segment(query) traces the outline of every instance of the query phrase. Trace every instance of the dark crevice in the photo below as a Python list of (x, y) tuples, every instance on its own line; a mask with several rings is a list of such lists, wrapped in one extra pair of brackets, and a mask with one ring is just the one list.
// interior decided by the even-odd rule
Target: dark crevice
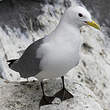
[[(38, 0), (4, 0), (0, 2), (0, 25), (3, 29), (3, 30), (7, 31), (6, 30), (5, 24), (6, 25), (11, 28), (13, 29), (14, 27), (19, 28), (21, 28), (21, 31), (23, 32), (27, 31), (26, 30), (27, 27), (29, 30), (31, 30), (30, 26), (30, 22), (29, 24), (30, 20), (31, 20), (34, 32), (35, 30), (36, 32), (39, 28), (40, 23), (39, 22), (37, 18), (39, 15), (43, 14), (42, 7), (40, 3), (38, 2), (36, 1)], [(22, 25), (24, 25), (23, 22), (26, 24), (26, 27), (24, 26)], [(44, 26), (40, 26), (41, 29)], [(24, 21), (21, 20), (23, 19)]]

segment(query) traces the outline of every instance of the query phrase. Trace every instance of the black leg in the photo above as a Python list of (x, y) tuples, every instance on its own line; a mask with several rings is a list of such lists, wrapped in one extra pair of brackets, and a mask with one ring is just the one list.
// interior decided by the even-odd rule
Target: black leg
[(64, 78), (64, 76), (61, 76), (63, 87), (63, 89), (65, 89)]
[(60, 98), (62, 102), (63, 101), (67, 99), (73, 98), (73, 95), (66, 90), (64, 82), (64, 76), (61, 77), (62, 81), (62, 84), (63, 86), (61, 90), (54, 95), (56, 97)]
[(40, 101), (39, 107), (45, 105), (47, 105), (52, 104), (52, 100), (53, 101), (55, 97), (51, 96), (46, 96), (44, 90), (44, 85), (42, 81), (41, 83), (41, 87), (43, 95), (41, 100)]
[(44, 96), (45, 96), (44, 87), (44, 85), (42, 81), (41, 83), (41, 87), (43, 95)]

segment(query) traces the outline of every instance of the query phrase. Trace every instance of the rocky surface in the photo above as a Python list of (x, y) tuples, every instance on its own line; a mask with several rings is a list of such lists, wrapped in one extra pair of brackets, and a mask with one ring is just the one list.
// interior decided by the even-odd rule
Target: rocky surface
[(110, 42), (109, 44), (110, 40), (110, 5), (109, 7), (110, 1), (108, 0), (103, 0), (105, 1), (99, 0), (92, 0), (94, 1), (90, 0), (81, 0), (87, 8), (98, 21), (99, 22), (102, 27), (103, 25), (103, 31), (102, 29), (103, 33), (107, 36), (105, 36), (106, 42), (106, 47), (110, 48), (108, 47), (110, 47)]
[[(73, 0), (28, 0), (29, 1), (21, 0), (4, 0), (0, 2), (0, 61), (0, 74), (4, 79), (0, 78), (0, 110), (39, 110), (39, 102), (42, 96), (41, 89), (38, 82), (35, 78), (31, 78), (27, 79), (31, 82), (24, 82), (28, 80), (26, 79), (20, 78), (19, 73), (13, 71), (13, 70), (9, 69), (6, 61), (12, 58), (19, 58), (22, 54), (25, 48), (34, 41), (50, 33), (55, 28), (59, 21), (61, 16), (66, 8), (70, 6), (70, 5), (75, 6), (77, 3)], [(67, 73), (65, 80), (66, 84), (66, 88), (74, 95), (74, 98), (66, 101), (62, 102), (58, 99), (54, 100), (52, 105), (40, 107), (41, 110), (63, 110), (61, 109), (68, 110), (109, 110), (110, 106), (110, 72), (109, 74), (110, 68), (110, 50), (107, 48), (105, 48), (105, 43), (104, 36), (101, 32), (89, 27), (81, 27), (81, 34), (83, 39), (83, 43), (81, 51), (81, 60), (78, 66)], [(45, 90), (46, 94), (51, 95), (55, 94), (62, 87), (60, 78), (52, 80), (45, 80)]]

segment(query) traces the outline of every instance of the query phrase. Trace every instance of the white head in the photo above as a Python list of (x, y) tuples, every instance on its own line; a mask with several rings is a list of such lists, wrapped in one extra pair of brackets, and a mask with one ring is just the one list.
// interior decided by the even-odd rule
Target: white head
[(93, 21), (92, 20), (90, 13), (84, 8), (80, 6), (75, 6), (77, 7), (71, 7), (67, 9), (64, 15), (64, 19), (67, 20), (64, 22), (68, 22), (68, 23), (78, 27), (80, 27), (86, 24), (87, 24), (97, 29), (100, 29), (99, 25), (97, 24)]

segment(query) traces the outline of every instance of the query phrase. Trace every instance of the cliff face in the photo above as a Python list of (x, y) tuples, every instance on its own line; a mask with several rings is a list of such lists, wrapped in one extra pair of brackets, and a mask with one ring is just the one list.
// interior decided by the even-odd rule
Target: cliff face
[[(0, 2), (0, 74), (5, 79), (0, 79), (0, 106), (1, 110), (39, 110), (39, 102), (42, 96), (41, 90), (38, 81), (25, 83), (23, 82), (28, 80), (24, 79), (19, 76), (19, 73), (13, 71), (13, 70), (9, 69), (6, 61), (15, 58), (19, 58), (22, 54), (25, 49), (34, 41), (48, 34), (53, 30), (54, 30), (59, 21), (61, 16), (66, 8), (70, 6), (70, 5), (75, 6), (78, 4), (81, 4), (81, 2), (75, 3), (77, 2), (74, 0), (20, 0), (4, 0)], [(61, 103), (60, 99), (55, 99), (52, 105), (48, 106), (45, 106), (40, 109), (45, 110), (76, 110), (109, 110), (110, 106), (110, 72), (109, 74), (110, 68), (110, 50), (107, 48), (105, 48), (105, 42), (104, 38), (109, 38), (104, 36), (102, 33), (92, 28), (86, 27), (82, 27), (81, 32), (82, 37), (83, 35), (83, 43), (81, 51), (81, 60), (79, 65), (68, 73), (66, 77), (66, 86), (69, 91), (74, 95), (74, 98)], [(52, 95), (56, 93), (61, 87), (61, 79), (55, 79), (46, 81), (45, 82), (45, 90), (48, 95)], [(93, 13), (93, 14), (99, 23), (104, 22), (106, 27), (104, 29), (108, 28), (108, 24), (104, 21), (103, 21), (104, 17), (98, 18), (97, 15), (103, 12), (98, 11), (95, 15), (94, 8), (97, 9), (96, 4), (93, 8), (92, 2), (87, 4), (85, 2), (83, 3), (89, 7)], [(100, 2), (96, 1), (100, 4), (98, 5), (103, 11), (103, 8), (100, 3)], [(36, 80), (35, 78), (29, 78), (29, 81)], [(98, 15), (101, 16), (103, 15)], [(106, 4), (105, 5), (106, 8)]]
[(110, 42), (109, 44), (110, 40), (110, 4), (109, 6), (110, 2), (109, 0), (103, 0), (105, 1), (99, 0), (92, 0), (94, 1), (90, 0), (81, 0), (84, 4), (90, 11), (95, 18), (97, 19), (101, 26), (103, 26), (103, 31), (102, 29), (103, 33), (107, 36), (105, 36), (106, 42), (106, 47), (110, 47)]
[(91, 12), (94, 16), (96, 19), (97, 17), (97, 19), (101, 25), (105, 25), (104, 24), (109, 27), (110, 25), (110, 20), (109, 22), (110, 16), (110, 12), (109, 14), (110, 10), (110, 5), (109, 7), (110, 1), (108, 0), (103, 1), (99, 0), (92, 1), (90, 0), (82, 0), (82, 1), (87, 8), (91, 10)]

